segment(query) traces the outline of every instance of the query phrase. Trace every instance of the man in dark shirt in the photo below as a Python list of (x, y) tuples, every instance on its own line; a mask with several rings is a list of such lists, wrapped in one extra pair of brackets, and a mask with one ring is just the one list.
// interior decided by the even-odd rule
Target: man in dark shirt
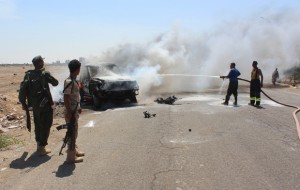
[(229, 78), (229, 84), (227, 92), (225, 99), (225, 101), (221, 104), (227, 105), (231, 95), (233, 94), (235, 99), (234, 104), (235, 105), (237, 105), (237, 99), (238, 79), (237, 77), (240, 76), (240, 72), (235, 68), (235, 63), (231, 63), (230, 65), (230, 69), (231, 69), (228, 75), (226, 76), (220, 76), (220, 78)]
[(37, 144), (37, 153), (40, 155), (50, 154), (51, 150), (44, 147), (48, 144), (48, 139), (53, 120), (53, 112), (54, 106), (49, 87), (49, 83), (54, 86), (58, 86), (58, 81), (47, 71), (45, 71), (43, 58), (41, 56), (37, 56), (33, 58), (32, 62), (34, 66), (34, 70), (30, 70), (25, 73), (24, 80), (21, 82), (19, 94), (19, 100), (22, 105), (23, 109), (28, 109), (28, 107), (32, 107), (33, 114), (35, 127), (35, 137)]

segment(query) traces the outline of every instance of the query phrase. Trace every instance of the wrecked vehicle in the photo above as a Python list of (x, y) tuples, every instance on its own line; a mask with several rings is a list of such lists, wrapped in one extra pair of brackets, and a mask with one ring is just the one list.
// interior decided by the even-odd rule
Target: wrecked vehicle
[(81, 98), (83, 102), (86, 101), (91, 100), (95, 108), (100, 108), (102, 104), (108, 101), (108, 100), (113, 101), (121, 101), (128, 100), (133, 103), (137, 103), (136, 97), (139, 92), (139, 87), (136, 80), (132, 79), (129, 77), (123, 76), (119, 74), (120, 72), (119, 68), (114, 64), (102, 64), (100, 65), (86, 65), (81, 68), (80, 81), (82, 85), (81, 92)]

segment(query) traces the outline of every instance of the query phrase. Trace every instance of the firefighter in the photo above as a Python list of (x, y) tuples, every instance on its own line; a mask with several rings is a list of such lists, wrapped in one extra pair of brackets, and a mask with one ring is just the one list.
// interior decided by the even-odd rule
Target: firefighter
[(230, 66), (230, 71), (227, 76), (220, 76), (220, 78), (229, 78), (229, 84), (227, 92), (225, 99), (225, 101), (221, 104), (226, 105), (228, 105), (228, 101), (229, 101), (231, 95), (233, 94), (235, 99), (234, 103), (235, 107), (237, 104), (237, 100), (238, 92), (237, 94), (238, 86), (238, 76), (240, 76), (240, 73), (235, 67), (236, 64), (235, 63), (231, 63)]
[(250, 91), (250, 101), (249, 105), (254, 106), (260, 107), (261, 99), (260, 93), (263, 86), (263, 75), (261, 69), (260, 69), (256, 66), (258, 65), (257, 61), (253, 61), (252, 65), (253, 69), (251, 73)]

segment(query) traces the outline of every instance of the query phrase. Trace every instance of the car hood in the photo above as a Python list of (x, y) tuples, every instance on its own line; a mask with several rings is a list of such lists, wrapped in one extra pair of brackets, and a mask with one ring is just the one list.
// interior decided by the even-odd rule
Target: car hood
[(99, 90), (111, 91), (115, 91), (132, 90), (138, 90), (139, 88), (139, 87), (136, 81), (128, 77), (110, 76), (102, 76), (100, 77), (95, 77), (92, 79), (96, 80), (94, 79), (98, 80), (103, 81), (103, 85), (99, 86)]
[(93, 77), (95, 78), (106, 81), (114, 82), (115, 81), (135, 81), (135, 80), (129, 77), (123, 76), (101, 76), (97, 77)]

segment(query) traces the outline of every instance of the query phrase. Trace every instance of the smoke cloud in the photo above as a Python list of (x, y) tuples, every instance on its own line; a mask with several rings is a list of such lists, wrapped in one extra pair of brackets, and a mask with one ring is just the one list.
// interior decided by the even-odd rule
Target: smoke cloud
[(226, 75), (229, 70), (229, 64), (234, 61), (238, 70), (242, 73), (241, 77), (249, 80), (252, 67), (252, 62), (256, 60), (265, 77), (265, 82), (270, 83), (272, 73), (277, 67), (281, 74), (285, 69), (293, 66), (299, 62), (300, 44), (300, 36), (297, 31), (300, 31), (300, 13), (295, 11), (287, 10), (283, 10), (280, 12), (273, 12), (265, 13), (261, 16), (250, 17), (233, 21), (223, 23), (211, 31), (207, 31), (196, 35), (192, 35), (177, 28), (158, 36), (148, 43), (142, 44), (135, 44), (129, 43), (120, 45), (109, 49), (98, 57), (87, 60), (91, 63), (104, 62), (116, 63), (126, 74), (135, 78), (138, 82), (143, 95), (151, 95), (151, 93), (156, 91), (167, 92), (199, 91), (210, 87), (213, 85), (221, 85), (222, 81), (216, 78), (200, 77), (186, 77), (174, 76), (162, 77), (158, 74), (180, 74), (203, 75)]

